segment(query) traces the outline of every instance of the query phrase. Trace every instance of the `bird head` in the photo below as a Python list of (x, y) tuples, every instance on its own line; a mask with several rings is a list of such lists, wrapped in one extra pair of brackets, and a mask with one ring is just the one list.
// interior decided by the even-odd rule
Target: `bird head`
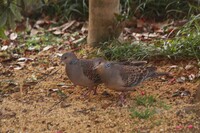
[(95, 70), (99, 70), (100, 71), (104, 69), (109, 69), (111, 67), (111, 63), (109, 62), (104, 61), (106, 60), (97, 60), (94, 65), (93, 69)]
[(76, 55), (74, 53), (70, 52), (68, 52), (64, 53), (61, 57), (61, 62), (64, 62), (65, 63), (72, 60), (73, 59), (77, 59)]

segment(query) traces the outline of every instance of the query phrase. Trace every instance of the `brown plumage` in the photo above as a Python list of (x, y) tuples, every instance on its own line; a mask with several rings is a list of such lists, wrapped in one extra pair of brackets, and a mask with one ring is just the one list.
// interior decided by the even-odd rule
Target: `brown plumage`
[[(166, 73), (160, 73), (156, 72), (156, 67), (148, 67), (141, 65), (142, 66), (127, 65), (123, 65), (115, 63), (109, 62), (104, 62), (98, 61), (100, 62), (96, 62), (94, 69), (96, 69), (102, 80), (105, 84), (107, 86), (114, 90), (124, 92), (130, 91), (134, 91), (135, 89), (134, 87), (139, 84), (145, 80), (149, 78), (151, 78), (164, 75), (169, 75)], [(122, 96), (123, 97), (124, 97), (123, 93)], [(122, 99), (123, 101), (123, 98)]]
[(68, 53), (63, 54), (61, 58), (61, 61), (65, 63), (65, 70), (68, 77), (71, 81), (72, 82), (76, 85), (85, 86), (83, 87), (88, 87), (89, 89), (85, 94), (85, 95), (89, 93), (93, 90), (95, 95), (96, 93), (96, 89), (99, 84), (102, 83), (100, 77), (97, 73), (96, 70), (93, 70), (94, 65), (96, 61), (103, 61), (103, 59), (102, 58), (88, 59), (78, 59), (75, 54), (71, 52), (66, 52)]

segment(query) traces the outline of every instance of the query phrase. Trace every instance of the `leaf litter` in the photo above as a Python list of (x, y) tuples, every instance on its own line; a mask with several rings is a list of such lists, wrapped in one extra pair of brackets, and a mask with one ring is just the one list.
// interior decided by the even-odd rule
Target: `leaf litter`
[[(10, 41), (2, 41), (1, 52), (7, 56), (0, 56), (0, 89), (0, 108), (1, 128), (2, 132), (16, 132), (20, 131), (27, 132), (91, 132), (95, 131), (114, 132), (153, 132), (200, 131), (200, 117), (197, 112), (187, 113), (183, 110), (188, 106), (193, 105), (191, 102), (198, 86), (199, 82), (195, 80), (199, 71), (196, 60), (181, 61), (176, 62), (165, 60), (160, 62), (155, 60), (149, 62), (163, 71), (169, 71), (174, 77), (168, 80), (154, 79), (147, 81), (138, 87), (141, 93), (135, 92), (131, 92), (127, 98), (126, 107), (118, 107), (116, 104), (118, 94), (102, 85), (98, 87), (98, 95), (92, 96), (86, 99), (80, 99), (80, 96), (86, 88), (78, 86), (73, 86), (66, 76), (64, 70), (64, 66), (60, 64), (60, 56), (65, 52), (69, 50), (83, 49), (84, 40), (87, 35), (87, 27), (84, 22), (70, 21), (60, 26), (55, 27), (51, 27), (52, 21), (42, 20), (38, 20), (31, 29), (30, 36), (35, 36), (39, 39), (34, 40), (30, 40), (29, 35), (21, 35), (10, 31)], [(175, 28), (175, 22), (171, 23), (165, 22), (162, 24), (151, 23), (142, 21), (138, 21), (136, 27), (139, 32), (132, 32), (135, 31), (127, 27), (123, 34), (124, 38), (128, 38), (132, 40), (149, 41), (158, 38), (164, 38), (172, 36)], [(154, 96), (158, 99), (164, 101), (163, 107), (172, 106), (167, 110), (159, 105), (149, 107), (157, 112), (151, 117), (145, 120), (136, 117), (132, 119), (130, 109), (133, 108), (145, 111), (146, 107), (141, 106), (136, 104), (135, 98), (148, 95)], [(21, 36), (30, 42), (25, 44), (19, 41)], [(49, 27), (46, 32), (43, 27), (47, 24)], [(56, 34), (47, 38), (42, 38), (49, 34)], [(163, 31), (162, 27), (167, 27), (168, 30)], [(79, 57), (83, 57), (80, 53)], [(178, 81), (181, 77), (181, 82)], [(38, 46), (41, 47), (37, 50)], [(55, 40), (49, 40), (50, 38)], [(200, 107), (198, 104), (196, 107)]]

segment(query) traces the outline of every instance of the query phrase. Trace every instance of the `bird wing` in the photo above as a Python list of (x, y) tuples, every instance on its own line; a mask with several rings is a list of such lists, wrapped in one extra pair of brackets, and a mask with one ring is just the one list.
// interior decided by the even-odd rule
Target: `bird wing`
[(101, 83), (101, 81), (100, 77), (97, 73), (96, 70), (93, 70), (94, 64), (93, 60), (89, 60), (83, 59), (85, 60), (80, 60), (80, 64), (82, 68), (83, 72), (83, 74), (95, 83)]
[(140, 83), (146, 79), (150, 77), (151, 77), (152, 74), (156, 72), (154, 71), (157, 70), (153, 67), (137, 66), (130, 66), (123, 65), (119, 66), (120, 75), (122, 79), (122, 80), (124, 83), (124, 87), (130, 87), (138, 85)]

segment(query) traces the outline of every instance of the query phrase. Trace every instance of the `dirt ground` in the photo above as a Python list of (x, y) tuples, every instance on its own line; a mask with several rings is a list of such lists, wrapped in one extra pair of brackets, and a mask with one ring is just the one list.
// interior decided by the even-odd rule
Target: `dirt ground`
[[(25, 66), (19, 70), (13, 69), (9, 66), (15, 66), (16, 61), (5, 62), (1, 61), (0, 72), (0, 133), (17, 133), (21, 132), (34, 133), (74, 133), (85, 133), (89, 132), (100, 133), (131, 133), (140, 132), (144, 133), (173, 132), (189, 132), (200, 133), (200, 104), (192, 102), (200, 81), (195, 79), (191, 81), (186, 80), (180, 83), (176, 80), (180, 77), (198, 73), (198, 68), (195, 61), (188, 60), (182, 61), (171, 61), (167, 60), (159, 61), (150, 61), (150, 64), (158, 67), (158, 71), (168, 71), (172, 69), (170, 72), (173, 77), (162, 79), (164, 78), (157, 78), (146, 81), (139, 86), (137, 92), (131, 92), (129, 96), (127, 97), (125, 106), (121, 107), (117, 105), (118, 93), (111, 90), (103, 85), (98, 87), (98, 95), (90, 95), (87, 99), (80, 98), (81, 94), (87, 89), (79, 86), (74, 87), (65, 74), (64, 70), (64, 66), (59, 64), (59, 59), (55, 54), (44, 52), (30, 58), (34, 58), (34, 62), (27, 62)], [(143, 108), (135, 104), (135, 98), (142, 95), (141, 92), (145, 95), (151, 95), (171, 107), (168, 109), (164, 109), (160, 107), (156, 107), (156, 113), (148, 119), (141, 119), (131, 116), (131, 109), (138, 109), (142, 111)], [(186, 70), (184, 69), (189, 64), (195, 65), (192, 69)], [(181, 95), (174, 95), (178, 90), (181, 91), (188, 92)], [(44, 62), (45, 59), (48, 63)]]

